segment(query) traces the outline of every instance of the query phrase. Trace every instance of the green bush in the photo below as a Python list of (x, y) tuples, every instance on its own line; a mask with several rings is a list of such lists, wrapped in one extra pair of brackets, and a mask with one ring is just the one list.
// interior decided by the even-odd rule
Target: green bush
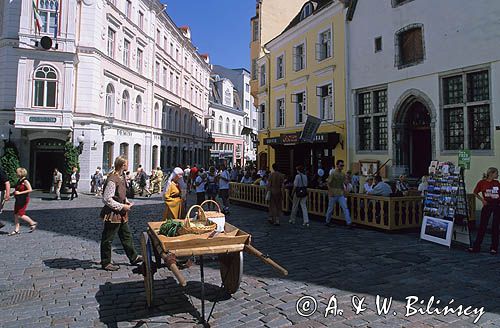
[(64, 171), (63, 174), (68, 182), (70, 178), (72, 173), (72, 168), (76, 166), (79, 170), (79, 152), (78, 147), (75, 147), (71, 141), (67, 141), (64, 147), (64, 151), (65, 163)]
[(0, 159), (0, 163), (7, 175), (12, 186), (16, 183), (18, 179), (16, 173), (16, 169), (20, 167), (19, 155), (16, 147), (13, 143), (9, 142), (5, 144), (5, 150), (4, 154)]

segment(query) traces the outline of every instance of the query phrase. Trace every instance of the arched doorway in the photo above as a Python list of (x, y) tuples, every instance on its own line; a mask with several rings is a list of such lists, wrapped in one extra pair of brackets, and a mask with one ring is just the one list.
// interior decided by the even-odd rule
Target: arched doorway
[(49, 190), (52, 184), (53, 174), (53, 169), (58, 168), (63, 174), (63, 178), (66, 178), (64, 170), (65, 166), (64, 149), (65, 141), (54, 139), (39, 139), (31, 141), (30, 168), (30, 175), (33, 188)]
[(415, 97), (409, 97), (399, 108), (395, 117), (394, 132), (394, 141), (395, 165), (401, 170), (396, 173), (403, 173), (415, 178), (420, 178), (424, 175), (428, 174), (428, 168), (434, 154), (432, 120), (431, 112), (425, 102)]

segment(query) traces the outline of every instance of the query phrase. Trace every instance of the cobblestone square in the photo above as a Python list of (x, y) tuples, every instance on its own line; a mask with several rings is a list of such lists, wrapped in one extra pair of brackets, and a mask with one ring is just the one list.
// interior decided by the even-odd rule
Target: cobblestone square
[[(210, 323), (212, 327), (280, 327), (294, 325), (301, 327), (500, 327), (500, 289), (496, 283), (499, 277), (499, 258), (485, 253), (471, 255), (456, 247), (451, 249), (435, 244), (419, 241), (417, 233), (390, 234), (361, 228), (349, 230), (341, 226), (326, 228), (319, 220), (313, 220), (309, 230), (289, 223), (284, 217), (280, 227), (267, 225), (265, 211), (233, 204), (228, 221), (252, 235), (252, 244), (289, 270), (288, 277), (281, 277), (257, 259), (248, 255), (244, 257), (244, 276), (239, 290), (231, 297), (220, 292), (220, 276), (218, 263), (209, 260), (205, 267), (208, 301), (218, 300)], [(113, 261), (121, 265), (119, 271), (111, 273), (100, 269), (99, 243), (102, 225), (98, 217), (102, 202), (97, 197), (82, 195), (76, 200), (51, 201), (37, 193), (33, 198), (27, 213), (39, 223), (38, 229), (30, 234), (26, 225), (19, 236), (8, 237), (7, 233), (12, 230), (12, 201), (0, 217), (6, 225), (0, 232), (0, 246), (2, 250), (0, 284), (0, 327), (162, 327), (168, 325), (175, 327), (194, 327), (200, 314), (200, 274), (198, 264), (183, 271), (189, 282), (185, 290), (180, 287), (167, 268), (159, 269), (155, 276), (154, 307), (147, 309), (142, 275), (128, 265), (117, 236), (114, 244)], [(164, 206), (159, 196), (148, 199), (136, 199), (130, 222), (138, 250), (140, 233), (146, 230), (146, 222), (160, 219)], [(485, 314), (474, 324), (478, 313), (467, 316), (429, 314), (406, 316), (406, 297), (418, 296), (418, 307), (424, 311), (431, 297), (435, 298), (432, 308), (445, 306), (458, 307), (484, 308)], [(317, 312), (307, 317), (297, 314), (297, 301), (306, 296), (315, 297)], [(377, 295), (388, 301), (392, 298), (392, 305), (388, 314), (378, 315), (375, 303)], [(355, 315), (352, 304), (353, 300), (364, 299), (363, 312)], [(337, 305), (337, 315), (325, 314), (328, 305)], [(298, 309), (307, 312), (308, 307), (302, 301)], [(208, 302), (206, 308), (209, 314), (212, 303)]]

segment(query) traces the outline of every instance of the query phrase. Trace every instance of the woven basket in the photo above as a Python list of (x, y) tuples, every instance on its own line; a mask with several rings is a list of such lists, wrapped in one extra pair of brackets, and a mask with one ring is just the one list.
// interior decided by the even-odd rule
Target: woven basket
[(216, 218), (225, 218), (225, 217), (224, 213), (222, 213), (219, 205), (216, 201), (210, 200), (205, 200), (205, 201), (201, 203), (200, 207), (202, 207), (202, 209), (204, 205), (211, 202), (215, 204), (218, 210), (216, 211), (210, 211), (204, 210), (204, 213), (207, 219)]
[[(202, 207), (198, 205), (194, 205), (190, 207), (183, 225), (179, 230), (179, 235), (190, 234), (202, 234), (213, 231), (217, 228), (217, 224), (212, 222), (208, 220)], [(194, 226), (191, 222), (190, 216), (191, 212), (194, 208), (198, 208), (198, 222), (204, 223), (204, 226)]]

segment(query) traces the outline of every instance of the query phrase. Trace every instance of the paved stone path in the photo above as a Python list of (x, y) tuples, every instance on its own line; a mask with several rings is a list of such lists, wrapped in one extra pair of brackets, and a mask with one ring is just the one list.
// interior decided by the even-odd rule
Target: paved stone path
[[(223, 299), (216, 306), (210, 324), (214, 327), (279, 327), (293, 325), (307, 327), (500, 327), (500, 259), (485, 253), (471, 255), (458, 248), (449, 249), (439, 245), (419, 241), (416, 233), (390, 234), (364, 229), (348, 230), (342, 227), (326, 228), (320, 221), (313, 221), (309, 229), (283, 222), (279, 228), (266, 224), (266, 213), (260, 210), (233, 205), (228, 221), (253, 235), (253, 245), (270, 256), (289, 270), (289, 276), (283, 278), (255, 258), (245, 255), (244, 276), (239, 290), (233, 295), (220, 297), (220, 276), (218, 264), (213, 261), (207, 263), (205, 272), (209, 299)], [(200, 288), (199, 265), (183, 271), (189, 282), (183, 290), (167, 269), (160, 269), (155, 276), (155, 299), (153, 308), (147, 310), (142, 275), (132, 272), (117, 237), (114, 246), (113, 260), (121, 265), (120, 270), (112, 273), (100, 270), (99, 243), (102, 226), (98, 216), (102, 203), (97, 197), (81, 195), (77, 200), (55, 201), (34, 197), (27, 213), (39, 222), (39, 228), (30, 235), (25, 225), (18, 236), (9, 237), (5, 234), (12, 230), (12, 201), (0, 218), (7, 225), (0, 232), (0, 327), (163, 327), (168, 324), (174, 327), (193, 327), (200, 307)], [(475, 325), (476, 315), (416, 315), (405, 317), (406, 298), (412, 296), (425, 300), (423, 306), (418, 302), (409, 309), (419, 306), (424, 309), (432, 295), (444, 306), (454, 299), (451, 307), (465, 306), (484, 307), (485, 313)], [(138, 250), (140, 233), (146, 229), (146, 222), (160, 219), (163, 208), (160, 197), (148, 199), (138, 199), (131, 215), (131, 225)], [(296, 311), (297, 301), (308, 294), (317, 300), (317, 311), (309, 317), (301, 317)], [(376, 315), (376, 295), (386, 298), (392, 297), (392, 306), (387, 315)], [(365, 311), (356, 316), (351, 303), (353, 296), (364, 299)], [(330, 314), (324, 317), (328, 302), (337, 306), (337, 315)], [(302, 298), (299, 309), (304, 312), (313, 304)]]

